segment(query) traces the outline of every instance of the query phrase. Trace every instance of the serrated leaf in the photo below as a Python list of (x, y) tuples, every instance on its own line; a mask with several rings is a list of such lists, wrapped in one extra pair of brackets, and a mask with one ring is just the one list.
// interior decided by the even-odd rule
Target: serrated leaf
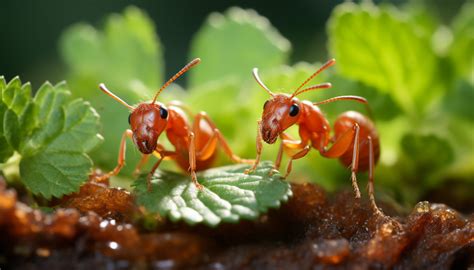
[(242, 219), (254, 220), (271, 208), (277, 208), (292, 195), (289, 183), (281, 179), (281, 174), (275, 173), (269, 177), (269, 173), (273, 167), (270, 162), (262, 162), (255, 172), (248, 175), (243, 172), (249, 165), (236, 165), (216, 168), (198, 173), (198, 181), (204, 186), (203, 190), (197, 189), (188, 176), (169, 172), (158, 171), (152, 178), (152, 192), (147, 191), (146, 175), (139, 178), (134, 185), (138, 203), (151, 212), (157, 213), (174, 221), (184, 221), (189, 224), (204, 223), (210, 226), (216, 226), (222, 222), (228, 222), (235, 223)]
[(71, 95), (65, 83), (61, 83), (54, 86), (48, 83), (43, 84), (37, 93), (34, 99), (30, 96), (31, 90), (29, 84), (21, 85), (21, 81), (17, 78), (5, 86), (2, 82), (0, 86), (3, 94), (0, 103), (0, 115), (2, 119), (2, 127), (0, 135), (0, 159), (3, 163), (16, 150), (21, 155), (20, 168), (20, 174), (22, 182), (35, 194), (40, 194), (46, 198), (57, 197), (76, 191), (82, 183), (86, 181), (92, 165), (91, 159), (85, 154), (101, 141), (101, 137), (97, 133), (99, 129), (99, 117), (89, 104), (80, 99), (71, 101)]
[(85, 182), (88, 178), (92, 162), (88, 156), (79, 152), (68, 152), (62, 153), (47, 149), (35, 155), (22, 158), (20, 165), (20, 174), (25, 185), (35, 194), (39, 194), (48, 199), (52, 197), (59, 197), (77, 191), (80, 185)]
[[(120, 14), (114, 14), (107, 17), (102, 29), (97, 29), (90, 25), (83, 23), (77, 24), (67, 29), (63, 34), (60, 41), (61, 54), (69, 69), (68, 83), (75, 89), (81, 89), (80, 97), (91, 102), (101, 115), (103, 135), (106, 139), (104, 143), (91, 154), (96, 163), (105, 170), (115, 168), (118, 148), (122, 134), (129, 126), (127, 122), (129, 111), (98, 89), (98, 84), (103, 82), (117, 95), (131, 104), (141, 101), (152, 96), (163, 79), (164, 69), (162, 46), (156, 33), (153, 21), (142, 11), (134, 7), (128, 7)], [(127, 147), (127, 164), (135, 164), (141, 156), (131, 147)], [(125, 166), (121, 174), (131, 174), (134, 166)]]
[(420, 27), (414, 24), (415, 20), (409, 20), (400, 12), (391, 6), (378, 7), (371, 4), (364, 4), (358, 5), (351, 3), (344, 3), (335, 9), (328, 24), (329, 40), (329, 49), (336, 58), (338, 62), (337, 68), (341, 71), (341, 74), (374, 87), (378, 90), (389, 93), (398, 104), (402, 108), (407, 112), (413, 114), (422, 112), (439, 97), (443, 89), (442, 84), (439, 80), (439, 61), (435, 54), (431, 45), (431, 36), (425, 31), (418, 31)]
[(3, 130), (4, 136), (9, 145), (11, 145), (14, 149), (18, 149), (21, 141), (20, 134), (21, 133), (19, 120), (18, 117), (13, 110), (9, 109), (8, 108), (5, 112), (3, 120)]
[(197, 86), (212, 81), (232, 76), (238, 79), (247, 79), (250, 75), (251, 69), (257, 64), (262, 68), (274, 67), (286, 63), (289, 57), (290, 49), (290, 44), (287, 39), (280, 35), (276, 29), (272, 27), (267, 19), (259, 15), (254, 10), (245, 10), (238, 8), (232, 8), (223, 14), (219, 13), (212, 13), (196, 35), (192, 42), (190, 57), (201, 57), (203, 60), (199, 67), (190, 71), (190, 75), (189, 82), (191, 86)]

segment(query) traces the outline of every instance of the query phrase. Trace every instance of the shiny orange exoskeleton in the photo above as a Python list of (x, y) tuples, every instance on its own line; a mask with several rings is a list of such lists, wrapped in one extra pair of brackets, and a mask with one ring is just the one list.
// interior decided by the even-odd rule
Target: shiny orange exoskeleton
[[(205, 112), (201, 112), (194, 117), (194, 122), (192, 127), (180, 102), (171, 102), (166, 106), (156, 100), (160, 93), (175, 80), (191, 68), (200, 63), (200, 58), (195, 58), (170, 79), (160, 88), (152, 101), (141, 103), (135, 107), (128, 104), (108, 90), (104, 84), (100, 84), (99, 88), (104, 92), (131, 110), (129, 117), (129, 122), (131, 129), (127, 129), (122, 136), (118, 158), (118, 165), (103, 177), (109, 177), (118, 174), (124, 165), (125, 157), (126, 137), (131, 138), (142, 154), (142, 158), (136, 169), (136, 173), (146, 163), (150, 155), (154, 153), (159, 154), (159, 158), (148, 175), (148, 189), (151, 189), (151, 178), (163, 159), (168, 158), (175, 160), (182, 169), (190, 172), (192, 180), (198, 188), (203, 188), (197, 181), (196, 171), (203, 170), (209, 168), (216, 156), (219, 144), (225, 152), (234, 162), (242, 162), (253, 163), (253, 161), (242, 159), (233, 153), (223, 136)], [(164, 146), (158, 142), (158, 138), (165, 131), (169, 142), (175, 147), (174, 151), (166, 150)]]
[[(270, 94), (271, 98), (264, 103), (262, 118), (258, 121), (257, 142), (257, 156), (253, 167), (248, 172), (255, 170), (260, 160), (262, 149), (262, 140), (272, 145), (280, 137), (281, 143), (275, 164), (275, 169), (279, 170), (283, 151), (287, 152), (290, 156), (285, 176), (285, 179), (291, 171), (293, 160), (302, 158), (314, 147), (322, 156), (330, 158), (338, 158), (346, 166), (350, 165), (352, 173), (351, 178), (356, 197), (360, 199), (360, 192), (357, 184), (356, 173), (365, 170), (369, 171), (368, 191), (372, 207), (376, 213), (381, 214), (375, 202), (373, 182), (374, 178), (373, 173), (375, 164), (378, 160), (380, 151), (378, 134), (371, 120), (358, 112), (352, 111), (345, 112), (338, 117), (334, 126), (334, 135), (330, 136), (331, 126), (317, 105), (323, 104), (339, 100), (353, 100), (367, 105), (366, 99), (358, 96), (340, 96), (319, 102), (301, 101), (295, 97), (300, 94), (312, 90), (331, 88), (331, 83), (325, 83), (303, 88), (308, 82), (325, 69), (333, 65), (336, 61), (332, 58), (305, 81), (291, 94), (274, 94), (259, 78), (257, 67), (253, 69), (253, 75), (260, 86)], [(295, 140), (283, 131), (295, 124), (299, 126), (299, 134), (300, 140)]]

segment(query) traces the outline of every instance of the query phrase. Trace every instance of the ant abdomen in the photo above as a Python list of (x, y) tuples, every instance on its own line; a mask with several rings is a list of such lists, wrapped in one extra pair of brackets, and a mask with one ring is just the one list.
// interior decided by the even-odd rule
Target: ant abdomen
[[(339, 138), (343, 134), (349, 130), (354, 128), (356, 124), (359, 126), (359, 152), (358, 169), (361, 171), (368, 171), (370, 163), (369, 157), (370, 153), (369, 144), (369, 137), (371, 138), (373, 147), (374, 159), (374, 164), (376, 164), (380, 155), (380, 150), (379, 137), (376, 129), (373, 123), (369, 118), (358, 112), (354, 111), (348, 111), (341, 114), (337, 119), (334, 125), (335, 139)], [(354, 141), (349, 148), (339, 159), (345, 166), (351, 166), (353, 159), (353, 155)]]

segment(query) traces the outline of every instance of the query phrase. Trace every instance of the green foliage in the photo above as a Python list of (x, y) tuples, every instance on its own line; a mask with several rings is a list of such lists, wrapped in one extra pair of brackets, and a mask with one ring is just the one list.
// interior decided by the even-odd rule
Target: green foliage
[[(409, 183), (418, 182), (416, 186), (411, 186), (414, 201), (425, 187), (441, 181), (456, 170), (456, 178), (470, 181), (474, 178), (471, 170), (464, 169), (472, 166), (472, 158), (466, 158), (473, 153), (465, 150), (473, 142), (464, 135), (462, 126), (474, 128), (473, 124), (461, 119), (472, 119), (471, 106), (474, 92), (473, 84), (465, 80), (467, 74), (472, 81), (472, 43), (474, 30), (472, 5), (467, 4), (454, 22), (452, 32), (455, 40), (450, 44), (451, 29), (437, 25), (429, 13), (399, 10), (392, 6), (377, 6), (366, 3), (360, 5), (345, 3), (336, 8), (328, 23), (329, 41), (329, 48), (339, 61), (338, 67), (342, 76), (347, 77), (373, 87), (376, 92), (388, 94), (401, 110), (395, 115), (399, 120), (388, 123), (378, 123), (382, 141), (382, 151), (381, 163), (391, 164), (384, 168), (381, 175), (393, 189), (403, 190), (399, 177)], [(389, 131), (387, 125), (399, 128)], [(396, 124), (401, 122), (408, 123), (403, 125)], [(465, 173), (461, 177), (460, 170)], [(388, 139), (383, 138), (388, 135)]]
[(473, 52), (474, 44), (474, 2), (471, 1), (466, 3), (461, 10), (461, 12), (455, 19), (452, 25), (454, 39), (450, 49), (449, 55), (451, 60), (453, 63), (453, 67), (457, 73), (461, 74), (473, 84), (474, 84), (474, 56)]
[(342, 75), (355, 79), (374, 87), (381, 91), (388, 92), (402, 109), (410, 113), (418, 113), (423, 112), (433, 99), (438, 97), (442, 90), (437, 75), (439, 71), (439, 62), (431, 46), (431, 36), (426, 31), (420, 31), (420, 27), (409, 20), (393, 7), (387, 6), (379, 8), (369, 4), (358, 5), (351, 3), (339, 5), (334, 11), (328, 24), (328, 29), (330, 40), (329, 48), (339, 62), (338, 67)]
[(99, 116), (89, 104), (81, 99), (71, 99), (69, 91), (64, 82), (54, 86), (47, 82), (38, 91), (33, 99), (31, 95), (31, 87), (29, 83), (23, 85), (18, 77), (14, 78), (7, 85), (3, 77), (0, 77), (0, 116), (3, 123), (0, 134), (0, 142), (1, 146), (0, 157), (0, 162), (6, 162), (16, 150), (21, 156), (19, 165), (21, 180), (34, 194), (41, 194), (44, 198), (58, 197), (78, 190), (79, 186), (88, 179), (88, 175), (91, 169), (92, 161), (86, 154), (102, 141), (102, 137), (98, 134), (99, 126)]
[(282, 180), (278, 172), (269, 177), (269, 173), (273, 168), (271, 163), (264, 162), (251, 174), (247, 175), (243, 173), (249, 165), (236, 165), (207, 170), (198, 174), (198, 181), (204, 186), (202, 190), (197, 189), (189, 176), (168, 172), (158, 172), (152, 179), (152, 191), (148, 192), (147, 188), (146, 175), (142, 176), (135, 184), (135, 190), (138, 196), (138, 203), (151, 212), (158, 213), (162, 216), (169, 217), (173, 222), (182, 220), (189, 224), (204, 223), (210, 226), (216, 226), (222, 222), (228, 222), (235, 223), (242, 219), (254, 220), (271, 208), (277, 208), (292, 195), (289, 183)]
[(268, 68), (277, 66), (286, 63), (289, 57), (290, 47), (288, 40), (281, 36), (276, 29), (272, 27), (267, 19), (259, 15), (254, 10), (245, 10), (238, 8), (232, 8), (223, 14), (217, 13), (212, 13), (198, 32), (193, 40), (191, 48), (191, 56), (196, 57), (201, 57), (204, 61), (199, 68), (192, 71), (190, 77), (190, 86), (198, 86), (204, 83), (229, 76), (233, 76), (241, 80), (248, 78), (250, 71), (256, 63), (262, 68)]
[[(313, 80), (311, 84), (329, 81), (334, 85), (332, 89), (305, 93), (299, 98), (315, 101), (339, 95), (360, 95), (368, 99), (381, 140), (381, 158), (376, 173), (377, 190), (393, 190), (395, 194), (411, 193), (406, 198), (415, 201), (427, 185), (434, 185), (452, 177), (472, 183), (474, 176), (474, 163), (472, 132), (474, 128), (471, 106), (474, 86), (472, 71), (472, 32), (472, 4), (466, 4), (450, 26), (441, 26), (436, 18), (421, 3), (398, 8), (391, 5), (376, 5), (365, 2), (361, 4), (344, 3), (335, 8), (328, 23), (328, 51), (337, 59), (337, 64)], [(189, 58), (200, 57), (203, 63), (189, 72), (189, 90), (182, 91), (174, 85), (160, 96), (160, 101), (181, 100), (194, 112), (206, 111), (219, 128), (237, 154), (246, 158), (253, 158), (255, 154), (256, 121), (261, 117), (262, 107), (268, 95), (251, 77), (251, 68), (258, 67), (263, 81), (275, 92), (291, 92), (319, 67), (321, 63), (298, 63), (289, 65), (290, 43), (265, 19), (253, 11), (233, 8), (223, 13), (212, 13), (191, 41)], [(83, 25), (73, 27), (64, 33), (61, 44), (63, 56), (71, 70), (70, 75), (71, 83), (85, 89), (83, 94), (99, 109), (103, 119), (107, 144), (93, 156), (102, 168), (109, 169), (115, 166), (120, 136), (127, 126), (127, 110), (97, 90), (97, 83), (105, 81), (111, 89), (128, 102), (137, 102), (141, 96), (149, 96), (162, 79), (162, 57), (161, 46), (147, 17), (135, 8), (128, 8), (123, 14), (109, 17), (102, 32)], [(349, 172), (336, 161), (323, 158), (314, 150), (308, 156), (295, 162), (291, 179), (314, 181), (330, 189), (335, 189), (342, 185), (350, 186)], [(331, 123), (344, 110), (357, 110), (367, 114), (364, 106), (349, 101), (320, 105)], [(120, 38), (109, 38), (109, 23), (122, 21)], [(265, 145), (262, 159), (275, 159), (278, 145)], [(127, 163), (134, 165), (136, 161), (129, 156), (135, 151), (128, 146)], [(140, 30), (135, 28), (129, 17), (141, 22)], [(230, 163), (225, 156), (214, 165)], [(297, 128), (290, 128), (289, 133), (297, 136)], [(0, 145), (5, 144), (8, 139), (0, 137)], [(142, 73), (142, 66), (153, 72)], [(134, 55), (132, 61), (123, 55)], [(113, 46), (121, 49), (111, 50)]]
[[(163, 79), (163, 54), (161, 45), (152, 22), (144, 12), (134, 7), (129, 7), (120, 15), (116, 14), (110, 15), (106, 20), (102, 30), (98, 30), (90, 25), (83, 23), (76, 24), (67, 29), (61, 37), (60, 45), (62, 56), (70, 70), (68, 81), (73, 89), (81, 89), (81, 93), (75, 91), (74, 95), (83, 97), (90, 101), (100, 114), (103, 128), (102, 133), (107, 140), (90, 155), (102, 169), (109, 170), (115, 167), (121, 136), (128, 127), (127, 119), (129, 113), (127, 109), (99, 90), (98, 85), (102, 82), (117, 95), (131, 104), (141, 101), (145, 98), (150, 98)], [(129, 164), (135, 164), (140, 156), (130, 146), (127, 152), (127, 160)], [(123, 171), (131, 173), (133, 166), (126, 166)]]

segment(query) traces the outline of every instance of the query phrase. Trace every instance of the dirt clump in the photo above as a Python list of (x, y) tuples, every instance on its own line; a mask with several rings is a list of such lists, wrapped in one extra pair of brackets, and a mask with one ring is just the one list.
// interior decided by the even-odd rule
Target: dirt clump
[(463, 269), (474, 266), (474, 219), (473, 215), (466, 217), (444, 205), (419, 202), (408, 216), (388, 218), (374, 215), (365, 201), (356, 200), (350, 192), (339, 193), (330, 198), (321, 187), (310, 184), (293, 184), (293, 198), (279, 209), (274, 209), (254, 222), (244, 221), (237, 224), (223, 224), (213, 229), (203, 225), (191, 226), (159, 220), (158, 226), (151, 230), (143, 226), (142, 209), (133, 206), (133, 197), (125, 191), (108, 187), (106, 183), (95, 183), (91, 181), (83, 187), (79, 193), (65, 198), (59, 204), (69, 208), (59, 208), (49, 215), (18, 201), (15, 191), (7, 189), (5, 183), (0, 180), (0, 267), (20, 269), (69, 269), (92, 267), (100, 269), (259, 269), (391, 269)]

